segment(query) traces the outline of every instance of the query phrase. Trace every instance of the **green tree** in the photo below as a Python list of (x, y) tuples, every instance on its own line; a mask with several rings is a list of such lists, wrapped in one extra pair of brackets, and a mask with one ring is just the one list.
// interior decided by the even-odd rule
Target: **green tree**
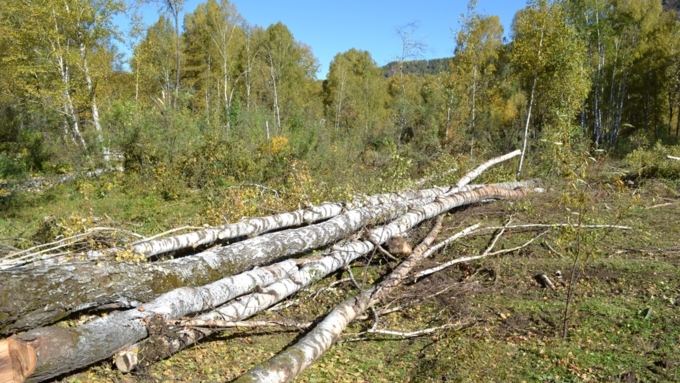
[(490, 103), (490, 95), (496, 69), (495, 65), (502, 42), (503, 29), (497, 16), (482, 16), (475, 12), (476, 0), (472, 0), (468, 6), (468, 13), (461, 16), (461, 28), (456, 37), (456, 54), (451, 63), (453, 75), (457, 77), (455, 82), (457, 93), (462, 99), (462, 103), (466, 105), (468, 111), (464, 112), (468, 134), (470, 138), (470, 150), (472, 154), (476, 138), (480, 135), (477, 126), (480, 115), (480, 105), (487, 110)]
[(587, 67), (593, 82), (592, 90), (582, 114), (582, 125), (588, 128), (595, 145), (614, 146), (622, 130), (626, 126), (634, 129), (645, 127), (647, 132), (657, 132), (662, 120), (661, 115), (669, 83), (669, 67), (673, 64), (672, 53), (678, 42), (672, 35), (677, 26), (670, 11), (664, 12), (660, 2), (652, 0), (629, 1), (619, 0), (572, 0), (567, 2), (571, 23), (577, 27), (580, 38), (587, 43), (588, 51)]
[(514, 37), (511, 54), (511, 62), (529, 97), (528, 108), (524, 133), (523, 153), (519, 165), (517, 174), (519, 178), (527, 148), (530, 122), (534, 111), (534, 136), (540, 136), (553, 145), (561, 146), (566, 152), (570, 152), (569, 145), (578, 141), (578, 132), (574, 131), (571, 124), (576, 115), (580, 110), (590, 88), (590, 82), (585, 67), (586, 50), (574, 27), (568, 23), (565, 10), (562, 3), (539, 0), (531, 3), (516, 14), (513, 24), (513, 33)]
[[(12, 2), (1, 12), (2, 24), (7, 30), (7, 36), (3, 33), (8, 49), (4, 65), (12, 79), (10, 92), (16, 99), (38, 104), (43, 108), (61, 114), (64, 137), (68, 136), (89, 156), (89, 146), (82, 132), (83, 127), (81, 121), (85, 118), (93, 123), (95, 140), (103, 153), (105, 161), (108, 161), (108, 151), (104, 146), (103, 132), (99, 119), (99, 105), (97, 101), (97, 82), (110, 72), (114, 57), (111, 50), (111, 40), (115, 37), (111, 21), (114, 15), (123, 10), (123, 3), (113, 0), (76, 0), (60, 1), (45, 0), (33, 2)], [(91, 64), (96, 61), (96, 70)]]
[[(210, 0), (206, 3), (199, 5), (194, 13), (186, 16), (185, 23), (186, 58), (185, 77), (187, 81), (196, 91), (200, 91), (204, 97), (196, 97), (194, 103), (201, 106), (205, 111), (209, 121), (211, 105), (214, 101), (219, 107), (217, 115), (225, 117), (229, 115), (236, 95), (237, 83), (242, 78), (242, 73), (238, 73), (238, 53), (245, 37), (241, 28), (242, 20), (235, 7), (226, 0), (222, 0), (218, 5), (217, 0)], [(226, 130), (228, 135), (230, 121), (226, 118)]]
[(315, 78), (318, 67), (318, 62), (311, 52), (311, 48), (296, 41), (287, 27), (280, 22), (270, 26), (266, 29), (264, 38), (261, 42), (261, 54), (258, 56), (264, 65), (260, 65), (260, 75), (268, 90), (268, 94), (264, 98), (271, 107), (276, 120), (276, 128), (281, 132), (283, 119), (295, 110), (304, 110), (313, 95)]
[(323, 98), (326, 111), (326, 118), (333, 122), (336, 132), (341, 128), (348, 129), (361, 129), (366, 133), (369, 129), (378, 127), (385, 117), (386, 92), (382, 72), (372, 58), (369, 52), (350, 49), (350, 50), (336, 55), (330, 65), (328, 76), (323, 85)]
[(161, 15), (158, 21), (147, 30), (145, 38), (135, 47), (131, 64), (139, 79), (139, 87), (153, 102), (163, 110), (171, 104), (173, 87), (172, 79), (175, 71), (173, 39), (174, 31), (170, 21)]

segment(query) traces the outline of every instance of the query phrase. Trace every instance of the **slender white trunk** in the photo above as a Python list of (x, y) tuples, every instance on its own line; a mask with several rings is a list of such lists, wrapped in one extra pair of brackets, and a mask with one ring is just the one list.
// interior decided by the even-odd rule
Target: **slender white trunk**
[[(520, 177), (524, 158), (525, 158), (528, 140), (528, 131), (533, 103), (536, 84), (537, 83), (538, 73), (535, 73), (534, 76), (531, 91), (529, 104), (526, 122), (525, 126), (523, 143), (523, 147), (517, 172), (516, 177), (518, 180)], [(540, 61), (542, 50), (542, 43), (544, 35), (544, 31), (545, 25), (544, 25), (541, 31), (541, 35), (539, 41), (539, 45), (537, 54)]]
[(100, 122), (99, 112), (92, 80), (87, 61), (86, 49), (84, 43), (80, 42), (80, 51), (83, 67), (83, 71), (85, 75), (87, 85), (91, 103), (91, 109), (94, 127), (95, 127), (97, 143), (98, 143), (102, 151), (102, 155), (105, 163), (108, 167), (110, 164), (110, 157), (109, 148), (104, 145), (103, 132)]
[(339, 129), (342, 109), (342, 105), (344, 89), (344, 85), (346, 77), (344, 69), (341, 72), (341, 77), (340, 86), (338, 92), (338, 96), (336, 112), (336, 120), (335, 125), (336, 133)]
[[(67, 45), (63, 51), (62, 48), (59, 36), (61, 32), (59, 29), (55, 10), (53, 8), (52, 12), (55, 30), (57, 35), (56, 40), (56, 47), (53, 41), (53, 50), (56, 56), (57, 64), (60, 72), (60, 76), (64, 87), (62, 94), (63, 98), (63, 105), (65, 117), (65, 122), (64, 126), (70, 130), (72, 139), (74, 143), (80, 143), (87, 157), (89, 156), (87, 145), (79, 130), (78, 120), (70, 93), (70, 69), (64, 57), (64, 51), (68, 51), (69, 46), (67, 40)], [(70, 124), (68, 121), (70, 117)]]
[(180, 40), (179, 21), (178, 23), (179, 15), (179, 8), (175, 5), (172, 9), (173, 14), (175, 23), (176, 50), (176, 65), (175, 84), (173, 104), (173, 108), (177, 108), (177, 100), (179, 96), (180, 77), (181, 61), (181, 49)]
[(280, 111), (278, 99), (277, 82), (277, 77), (271, 52), (268, 52), (268, 55), (270, 67), (270, 78), (272, 83), (274, 100), (273, 103), (277, 120), (277, 127), (279, 130), (279, 134), (281, 131), (281, 124)]
[(530, 99), (526, 121), (525, 126), (523, 144), (522, 152), (520, 157), (520, 161), (518, 167), (516, 178), (519, 179), (520, 177), (524, 159), (527, 147), (528, 139), (528, 132), (531, 115), (535, 89), (536, 84), (537, 80), (537, 75), (535, 75), (533, 81), (530, 97)]
[(251, 37), (249, 34), (246, 38), (245, 46), (246, 52), (246, 64), (245, 77), (246, 99), (246, 108), (250, 110), (251, 102), (251, 87), (252, 89), (251, 79), (252, 63), (254, 59), (254, 54), (251, 59), (251, 47), (250, 45), (251, 41)]
[(475, 140), (475, 128), (476, 96), (476, 85), (477, 65), (475, 64), (473, 68), (473, 80), (472, 99), (471, 118), (470, 125), (472, 141), (471, 140), (470, 154), (471, 159), (473, 155), (474, 144)]

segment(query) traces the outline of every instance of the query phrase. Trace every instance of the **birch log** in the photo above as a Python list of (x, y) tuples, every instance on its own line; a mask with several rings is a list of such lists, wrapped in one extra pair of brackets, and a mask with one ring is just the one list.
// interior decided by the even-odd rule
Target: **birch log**
[[(52, 323), (72, 313), (107, 304), (117, 303), (123, 306), (135, 306), (140, 302), (149, 301), (163, 293), (182, 286), (199, 286), (243, 271), (253, 266), (272, 262), (279, 258), (330, 244), (365, 226), (393, 219), (407, 211), (410, 206), (426, 203), (429, 199), (394, 203), (356, 209), (337, 216), (325, 222), (307, 227), (267, 234), (218, 249), (205, 251), (199, 254), (163, 262), (136, 264), (102, 261), (96, 264), (87, 262), (42, 266), (32, 268), (0, 271), (0, 296), (4, 296), (8, 302), (0, 313), (0, 334), (8, 334)], [(511, 183), (498, 185), (502, 187), (516, 186)], [(445, 192), (449, 188), (438, 188), (436, 192)], [(473, 189), (481, 186), (469, 186)]]
[[(417, 247), (407, 260), (398, 267), (380, 284), (342, 303), (338, 306), (311, 331), (297, 343), (264, 364), (253, 369), (238, 379), (236, 382), (286, 382), (292, 380), (322, 355), (338, 338), (350, 322), (360, 315), (371, 305), (387, 296), (405, 277), (423, 257), (426, 250), (434, 240), (436, 234), (430, 233), (424, 242)], [(469, 204), (487, 198), (521, 198), (525, 193), (521, 190), (512, 191), (491, 187), (487, 187), (460, 194), (442, 198), (438, 198), (436, 202), (424, 206), (414, 214), (409, 213), (398, 222), (387, 225), (386, 229), (377, 234), (373, 232), (369, 238), (375, 242), (406, 225), (417, 217), (426, 217), (432, 212), (440, 211), (445, 208), (449, 209), (466, 203), (461, 199), (467, 199)]]
[(456, 207), (471, 203), (468, 201), (480, 201), (484, 199), (522, 198), (525, 193), (522, 188), (516, 191), (512, 191), (492, 186), (488, 186), (470, 191), (436, 198), (434, 202), (414, 208), (408, 213), (388, 225), (380, 233), (372, 233), (369, 239), (374, 243), (380, 243), (402, 231), (404, 227), (412, 227), (414, 222), (419, 222), (436, 216)]
[(407, 202), (399, 202), (351, 210), (319, 224), (267, 234), (217, 249), (205, 251), (199, 254), (163, 262), (135, 264), (104, 261), (97, 263), (79, 263), (0, 271), (0, 295), (6, 303), (0, 313), (0, 333), (7, 334), (51, 323), (73, 312), (116, 302), (147, 302), (161, 294), (181, 286), (200, 286), (263, 264), (334, 243), (367, 226), (395, 219), (406, 212), (410, 208), (430, 201), (426, 199)]
[[(148, 257), (165, 253), (211, 245), (217, 242), (242, 237), (251, 237), (274, 230), (278, 230), (317, 222), (334, 217), (342, 213), (347, 207), (345, 203), (332, 203), (328, 202), (321, 205), (295, 211), (262, 217), (247, 218), (239, 222), (156, 240), (139, 242), (131, 245), (129, 250)], [(348, 207), (354, 208), (375, 206), (388, 203), (431, 198), (444, 194), (447, 189), (442, 187), (422, 190), (412, 190), (399, 193), (390, 193), (367, 196), (356, 196)], [(88, 253), (88, 257), (94, 259), (125, 250), (124, 248), (114, 248), (102, 251), (93, 251)]]
[[(362, 227), (377, 221), (394, 219), (409, 208), (427, 202), (421, 200), (410, 203), (397, 203), (353, 210), (323, 223), (300, 229), (284, 231), (252, 239), (215, 251), (171, 261), (182, 270), (168, 278), (163, 272), (168, 271), (159, 267), (160, 263), (143, 265), (125, 265), (116, 271), (122, 273), (137, 266), (138, 276), (142, 277), (145, 273), (160, 272), (161, 274), (146, 280), (168, 287), (194, 274), (207, 273), (208, 278), (218, 279), (221, 272), (231, 272), (239, 267), (247, 268), (255, 264), (327, 244), (341, 238)], [(35, 348), (36, 368), (29, 380), (44, 380), (111, 356), (111, 349), (120, 349), (121, 345), (133, 343), (127, 337), (144, 337), (148, 333), (145, 325), (154, 318), (181, 312), (183, 303), (176, 303), (176, 296), (172, 302), (167, 302), (160, 308), (157, 301), (150, 305), (149, 315), (138, 316), (147, 308), (118, 313), (74, 329), (51, 327), (33, 330), (10, 339)], [(103, 261), (98, 267), (81, 269), (79, 274), (70, 269), (66, 279), (59, 281), (65, 284), (69, 283), (69, 277), (90, 278), (85, 284), (81, 281), (75, 285), (81, 289), (75, 292), (102, 296), (101, 286), (112, 287), (114, 276)], [(10, 278), (0, 288), (21, 286), (26, 290), (38, 292), (41, 284), (30, 284), (37, 278), (27, 278), (35, 269), (28, 269), (21, 273), (1, 272)], [(75, 311), (73, 307), (61, 307), (62, 311), (70, 310)], [(485, 195), (483, 188), (475, 195)], [(132, 278), (126, 281), (133, 284), (136, 279)], [(136, 326), (129, 325), (133, 321), (138, 322)], [(45, 273), (45, 268), (41, 268), (40, 273)]]
[[(330, 254), (317, 261), (306, 264), (287, 278), (282, 279), (257, 292), (241, 297), (197, 318), (201, 320), (214, 320), (218, 319), (234, 322), (244, 320), (296, 293), (316, 280), (322, 279), (359, 258), (375, 250), (375, 244), (369, 240), (354, 240), (333, 248)], [(151, 363), (161, 358), (171, 355), (220, 330), (200, 329), (187, 329), (168, 334), (160, 334), (151, 340), (153, 347), (143, 344), (136, 344), (118, 353), (116, 360), (117, 367), (125, 372), (129, 372), (136, 367), (139, 360), (144, 360)], [(467, 204), (478, 202), (489, 197), (491, 188), (481, 188), (476, 195), (470, 195)], [(368, 238), (381, 238), (385, 227), (373, 228), (368, 234)], [(399, 226), (402, 231), (396, 234), (402, 234), (423, 221), (410, 220), (411, 226)], [(506, 198), (519, 198), (524, 195), (522, 191), (507, 191)]]
[(287, 276), (298, 267), (293, 260), (287, 260), (277, 264), (243, 273), (197, 288), (183, 287), (164, 294), (153, 301), (138, 308), (114, 313), (73, 329), (54, 326), (41, 328), (9, 338), (14, 343), (34, 351), (30, 356), (35, 359), (35, 369), (29, 372), (31, 381), (38, 381), (50, 378), (109, 357), (121, 348), (140, 340), (148, 336), (150, 326), (158, 318), (178, 318), (182, 316), (211, 309), (260, 286), (265, 286)]
[(286, 382), (291, 380), (325, 353), (338, 338), (350, 322), (363, 313), (368, 307), (384, 298), (404, 280), (406, 276), (419, 261), (423, 258), (423, 254), (434, 241), (441, 227), (442, 220), (440, 216), (435, 226), (423, 241), (404, 262), (399, 265), (383, 282), (343, 302), (334, 309), (313, 329), (295, 344), (277, 355), (264, 364), (251, 370), (239, 378), (235, 382)]

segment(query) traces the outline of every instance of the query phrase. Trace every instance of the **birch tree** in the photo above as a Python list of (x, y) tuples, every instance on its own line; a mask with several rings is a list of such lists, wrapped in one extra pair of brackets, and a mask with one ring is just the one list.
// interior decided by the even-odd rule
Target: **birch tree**
[(312, 54), (310, 47), (296, 41), (288, 28), (280, 22), (270, 26), (266, 29), (260, 50), (259, 58), (263, 64), (260, 68), (260, 74), (264, 80), (268, 91), (266, 99), (276, 120), (276, 127), (280, 133), (282, 129), (282, 122), (293, 109), (302, 107), (309, 103), (307, 99), (310, 95), (310, 83), (314, 82), (316, 72), (318, 68), (318, 62)]
[(517, 177), (521, 174), (523, 161), (528, 148), (530, 121), (535, 114), (532, 136), (543, 138), (556, 145), (567, 145), (578, 140), (581, 135), (572, 128), (571, 121), (580, 109), (590, 87), (589, 77), (584, 68), (585, 46), (578, 38), (575, 28), (567, 22), (566, 15), (562, 4), (558, 2), (550, 3), (545, 0), (530, 3), (525, 9), (518, 12), (513, 23), (514, 38), (511, 55), (511, 61), (516, 72), (520, 77), (529, 100), (526, 121), (524, 128), (524, 141), (522, 154), (518, 168)]
[[(108, 50), (114, 35), (111, 22), (113, 16), (123, 10), (123, 3), (115, 0), (79, 0), (57, 1), (45, 0), (34, 2), (9, 4), (2, 16), (12, 27), (11, 37), (17, 44), (10, 47), (10, 59), (17, 71), (12, 92), (17, 97), (32, 100), (57, 111), (62, 117), (62, 130), (65, 136), (80, 147), (85, 155), (89, 157), (90, 149), (83, 133), (83, 117), (91, 118), (95, 137), (106, 162), (108, 161), (108, 151), (105, 147), (97, 97), (97, 83), (101, 73), (112, 66)], [(95, 55), (99, 59), (98, 63), (101, 68), (93, 70), (91, 60)], [(90, 110), (89, 116), (82, 112), (83, 106)], [(88, 95), (82, 99), (79, 94)]]
[(223, 0), (219, 3), (215, 0), (210, 0), (206, 3), (199, 5), (193, 13), (186, 16), (185, 22), (186, 60), (185, 68), (187, 85), (193, 86), (194, 90), (202, 92), (204, 97), (196, 97), (192, 103), (204, 109), (209, 120), (213, 101), (217, 106), (217, 117), (224, 121), (227, 135), (230, 129), (230, 121), (225, 117), (230, 114), (232, 104), (236, 96), (237, 84), (242, 78), (242, 73), (238, 73), (237, 62), (237, 54), (244, 39), (243, 32), (240, 26), (244, 22), (235, 7), (228, 0)]
[(677, 38), (672, 37), (673, 25), (677, 25), (671, 12), (664, 12), (660, 2), (649, 0), (633, 1), (611, 0), (575, 0), (566, 3), (568, 7), (570, 23), (577, 28), (579, 36), (587, 45), (587, 59), (586, 66), (592, 80), (592, 89), (581, 115), (581, 125), (588, 130), (595, 145), (609, 147), (615, 145), (624, 125), (632, 129), (640, 129), (655, 134), (657, 129), (649, 129), (659, 125), (660, 103), (666, 97), (668, 67), (673, 63), (672, 56), (673, 46), (677, 44)]
[(133, 66), (133, 70), (138, 73), (141, 92), (145, 94), (144, 99), (150, 98), (164, 107), (170, 106), (171, 101), (173, 65), (173, 55), (172, 51), (173, 47), (172, 37), (174, 33), (171, 25), (168, 19), (161, 15), (158, 21), (147, 30), (145, 38), (140, 43), (134, 50)]
[(385, 87), (382, 72), (372, 58), (369, 52), (351, 49), (346, 52), (337, 54), (331, 63), (327, 78), (324, 82), (323, 95), (327, 119), (334, 122), (335, 130), (338, 131), (341, 127), (345, 129), (360, 129), (367, 133), (371, 127), (377, 127), (385, 117), (384, 108), (386, 97)]
[(481, 135), (477, 128), (478, 120), (484, 108), (488, 108), (490, 91), (496, 69), (495, 62), (502, 44), (503, 29), (497, 16), (482, 16), (475, 12), (476, 0), (472, 0), (468, 6), (468, 13), (461, 16), (461, 29), (456, 36), (455, 58), (452, 62), (453, 75), (457, 77), (456, 81), (458, 93), (464, 98), (467, 109), (465, 113), (467, 129), (470, 140), (470, 152), (473, 153), (476, 139)]

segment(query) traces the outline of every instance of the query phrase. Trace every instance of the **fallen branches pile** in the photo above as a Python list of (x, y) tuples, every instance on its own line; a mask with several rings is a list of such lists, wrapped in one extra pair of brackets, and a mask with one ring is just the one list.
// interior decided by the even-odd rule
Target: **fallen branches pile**
[[(309, 322), (273, 321), (243, 321), (276, 304), (364, 256), (372, 254), (390, 238), (405, 235), (417, 225), (436, 217), (438, 221), (423, 242), (379, 284), (361, 289), (360, 294), (339, 305), (298, 343), (265, 365), (249, 373), (250, 377), (267, 381), (283, 381), (291, 379), (312, 363), (339, 338), (348, 323), (379, 302), (406, 280), (418, 262), (456, 238), (449, 239), (428, 252), (441, 226), (441, 215), (456, 207), (493, 200), (523, 198), (530, 183), (467, 186), (470, 182), (490, 166), (519, 155), (519, 150), (491, 160), (464, 176), (455, 186), (358, 198), (348, 204), (332, 203), (268, 217), (252, 218), (230, 225), (133, 243), (126, 247), (88, 253), (86, 261), (35, 265), (36, 261), (65, 243), (39, 248), (1, 259), (7, 270), (0, 271), (0, 296), (8, 298), (0, 320), (0, 333), (10, 334), (25, 330), (0, 342), (0, 376), (14, 382), (46, 380), (92, 364), (115, 355), (116, 366), (125, 372), (168, 356), (224, 328), (262, 326), (285, 326), (312, 328)], [(138, 264), (115, 262), (109, 257), (121, 251), (132, 251), (146, 257), (208, 246), (215, 247), (176, 259)], [(119, 310), (76, 327), (46, 326), (70, 314), (93, 308)], [(409, 333), (372, 328), (369, 333), (409, 337), (458, 326), (448, 325)], [(463, 231), (457, 238), (488, 229), (476, 225)], [(314, 250), (326, 248), (322, 253), (295, 259)], [(492, 244), (480, 257), (494, 255)], [(508, 223), (499, 230), (505, 231), (520, 226)]]

